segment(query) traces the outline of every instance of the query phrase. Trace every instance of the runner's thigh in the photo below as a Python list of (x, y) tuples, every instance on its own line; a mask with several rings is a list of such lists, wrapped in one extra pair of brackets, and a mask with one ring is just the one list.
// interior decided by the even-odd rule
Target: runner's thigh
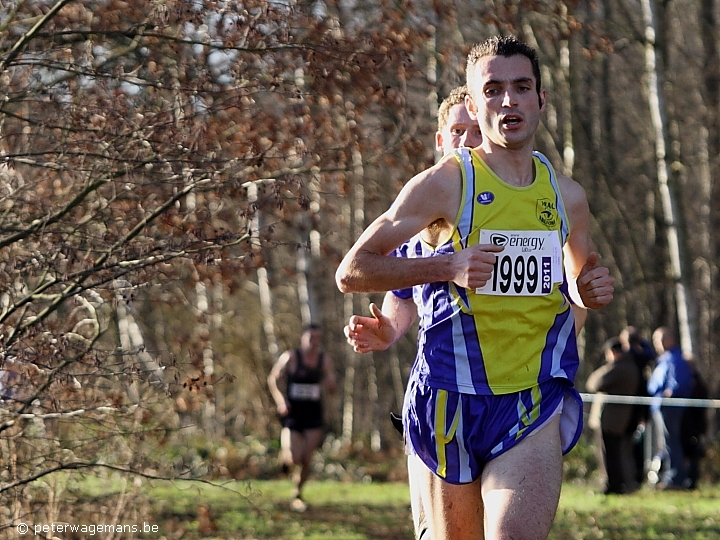
[(322, 444), (325, 434), (324, 430), (321, 428), (316, 429), (309, 429), (304, 432), (305, 436), (305, 456), (307, 457)]
[(413, 461), (409, 461), (410, 473), (413, 477), (412, 483), (416, 485), (420, 490), (432, 540), (483, 540), (483, 504), (480, 487), (480, 479), (468, 484), (449, 484), (431, 472), (420, 460)]
[(559, 416), (556, 416), (545, 426), (526, 438), (514, 447), (486, 464), (482, 477), (482, 494), (485, 507), (485, 530), (488, 540), (546, 540), (557, 510), (562, 479), (562, 455), (559, 431)]
[(289, 430), (290, 436), (290, 449), (293, 461), (296, 464), (302, 464), (307, 444), (304, 432), (293, 430)]
[(427, 522), (426, 511), (422, 499), (421, 488), (422, 490), (421, 481), (422, 469), (428, 469), (415, 454), (407, 456), (407, 463), (411, 508), (413, 518), (414, 528), (417, 536), (419, 527), (422, 521)]

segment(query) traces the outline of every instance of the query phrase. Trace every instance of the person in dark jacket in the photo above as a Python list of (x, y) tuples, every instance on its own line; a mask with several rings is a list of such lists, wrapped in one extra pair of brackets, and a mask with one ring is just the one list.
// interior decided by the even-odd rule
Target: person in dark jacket
[[(632, 453), (632, 432), (629, 427), (633, 418), (633, 404), (603, 403), (600, 397), (601, 410), (600, 417), (600, 427), (602, 436), (604, 465), (607, 475), (606, 494), (626, 494), (637, 490), (638, 486), (635, 473), (635, 466)], [(586, 383), (587, 390), (591, 392), (618, 395), (633, 396), (636, 392), (639, 375), (632, 357), (624, 352), (619, 339), (613, 338), (604, 345), (606, 363), (591, 374)]]
[[(633, 326), (628, 326), (620, 333), (619, 337), (624, 352), (631, 356), (635, 363), (639, 374), (637, 391), (635, 395), (639, 397), (647, 397), (647, 383), (656, 355), (651, 343), (640, 335), (639, 331)], [(646, 429), (649, 418), (649, 408), (647, 404), (634, 404), (633, 409), (633, 417), (628, 428), (632, 432), (633, 448), (633, 457), (635, 464), (636, 480), (640, 486), (646, 477), (645, 464), (645, 446), (647, 434)]]
[[(704, 440), (708, 429), (707, 407), (686, 407), (683, 416), (681, 427), (681, 437), (687, 472), (687, 487), (695, 490), (700, 474), (700, 464), (706, 452)], [(709, 399), (709, 390), (692, 357), (687, 357), (693, 376), (693, 381), (691, 397), (695, 399)]]

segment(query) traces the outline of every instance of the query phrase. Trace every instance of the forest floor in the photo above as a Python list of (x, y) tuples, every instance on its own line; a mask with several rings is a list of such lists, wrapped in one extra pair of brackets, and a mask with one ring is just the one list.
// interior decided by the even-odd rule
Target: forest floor
[[(308, 509), (301, 513), (290, 510), (291, 484), (289, 480), (265, 480), (224, 483), (222, 487), (195, 484), (188, 486), (154, 484), (149, 492), (150, 514), (162, 533), (156, 537), (193, 539), (197, 538), (278, 540), (313, 539), (360, 540), (412, 540), (413, 536), (407, 484), (397, 482), (379, 483), (358, 483), (327, 481), (309, 481), (304, 494)], [(606, 496), (587, 486), (567, 484), (563, 487), (559, 511), (549, 540), (587, 540), (594, 539), (629, 540), (720, 540), (720, 486), (702, 486), (699, 490), (684, 492), (658, 492), (648, 487), (628, 496)]]

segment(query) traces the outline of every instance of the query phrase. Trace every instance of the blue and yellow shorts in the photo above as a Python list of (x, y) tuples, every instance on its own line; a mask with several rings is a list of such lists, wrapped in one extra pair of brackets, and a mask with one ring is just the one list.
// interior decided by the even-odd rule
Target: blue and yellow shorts
[(431, 471), (449, 483), (457, 484), (470, 483), (478, 478), (487, 462), (510, 449), (532, 433), (545, 425), (557, 415), (561, 415), (560, 427), (563, 455), (576, 445), (582, 431), (582, 401), (576, 389), (566, 379), (551, 379), (537, 386), (515, 393), (500, 395), (473, 395), (432, 388), (411, 380), (406, 393), (403, 411), (403, 420), (407, 453), (417, 455)]

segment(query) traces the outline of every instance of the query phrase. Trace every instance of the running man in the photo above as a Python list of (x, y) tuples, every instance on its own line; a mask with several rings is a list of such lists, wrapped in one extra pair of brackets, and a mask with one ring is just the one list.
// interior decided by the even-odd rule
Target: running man
[[(599, 261), (589, 234), (589, 209), (583, 188), (568, 177), (557, 175), (544, 157), (533, 153), (534, 136), (545, 101), (536, 51), (513, 38), (492, 38), (472, 49), (466, 70), (469, 94), (465, 106), (484, 134), (481, 145), (474, 150), (462, 149), (410, 180), (391, 207), (368, 227), (337, 268), (336, 280), (342, 292), (374, 292), (421, 286), (421, 317), (418, 352), (406, 393), (403, 418), (407, 448), (425, 464), (415, 473), (427, 511), (432, 540), (476, 538), (533, 540), (546, 538), (557, 510), (562, 476), (562, 455), (573, 447), (582, 429), (582, 403), (572, 383), (579, 363), (571, 302), (583, 308), (600, 309), (613, 299), (613, 279)], [(404, 258), (385, 256), (419, 232), (422, 240)]]
[[(305, 511), (306, 505), (302, 498), (302, 489), (310, 475), (313, 452), (320, 446), (325, 435), (322, 402), (322, 385), (330, 392), (335, 392), (336, 380), (332, 359), (328, 354), (321, 351), (322, 331), (318, 325), (312, 324), (303, 330), (299, 349), (285, 351), (273, 367), (268, 377), (268, 385), (282, 422), (281, 439), (281, 460), (284, 471), (290, 473), (294, 465), (300, 466), (300, 471), (295, 471), (293, 480), (295, 486), (291, 506), (292, 510)], [(284, 379), (284, 384), (280, 384), (280, 379)]]
[[(386, 292), (381, 311), (373, 302), (370, 306), (372, 317), (353, 316), (343, 331), (356, 352), (384, 351), (404, 335), (416, 319), (417, 311), (412, 288)], [(463, 85), (452, 90), (439, 106), (437, 120), (438, 124), (435, 136), (436, 150), (446, 155), (461, 147), (476, 147), (483, 139), (477, 122), (470, 118), (465, 105), (467, 87)], [(414, 479), (414, 468), (423, 466), (416, 455), (408, 455), (408, 465), (411, 506), (416, 538), (420, 540), (430, 540), (424, 507), (418, 483)], [(413, 243), (421, 241), (417, 234), (413, 239), (396, 250), (394, 255), (403, 256)]]

